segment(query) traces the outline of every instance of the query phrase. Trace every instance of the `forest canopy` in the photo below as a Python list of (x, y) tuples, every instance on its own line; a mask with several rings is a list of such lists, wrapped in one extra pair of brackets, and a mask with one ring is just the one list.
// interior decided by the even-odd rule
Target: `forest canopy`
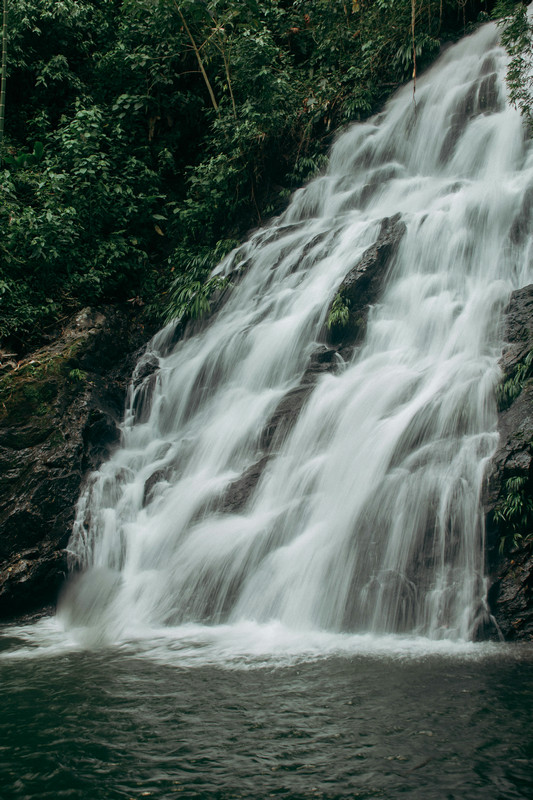
[(400, 84), (418, 74), (438, 53), (443, 41), (459, 36), (493, 13), (508, 20), (504, 41), (511, 55), (510, 96), (528, 118), (527, 47), (533, 42), (524, 4), (501, 0), (497, 4), (467, 0), (93, 0), (4, 0), (5, 110), (0, 123), (0, 337), (7, 348), (19, 354), (53, 335), (69, 315), (84, 305), (130, 302), (157, 320), (198, 315), (209, 308), (210, 270), (249, 230), (283, 209), (291, 192), (323, 165), (327, 149), (340, 125), (372, 115)]

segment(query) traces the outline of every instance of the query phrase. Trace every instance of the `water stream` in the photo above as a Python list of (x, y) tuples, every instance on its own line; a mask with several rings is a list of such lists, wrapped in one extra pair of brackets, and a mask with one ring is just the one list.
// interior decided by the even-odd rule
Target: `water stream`
[[(138, 381), (131, 393), (119, 450), (91, 479), (81, 499), (69, 551), (83, 574), (62, 605), (64, 625), (114, 642), (146, 629), (193, 624), (279, 623), (292, 631), (373, 632), (468, 640), (486, 622), (483, 523), (479, 502), (484, 470), (497, 444), (495, 395), (502, 342), (502, 311), (511, 290), (532, 281), (532, 247), (522, 205), (533, 184), (533, 151), (517, 112), (506, 104), (504, 52), (498, 47), (496, 26), (489, 25), (447, 51), (416, 85), (400, 91), (379, 116), (348, 129), (333, 146), (327, 171), (295, 195), (287, 211), (226, 259), (217, 270), (236, 284), (227, 303), (205, 329), (172, 345), (172, 325), (155, 337), (137, 371), (140, 377), (147, 361), (158, 360), (158, 373)], [(314, 350), (324, 338), (327, 310), (342, 280), (378, 236), (382, 220), (399, 213), (407, 228), (396, 256), (391, 262), (380, 299), (371, 309), (366, 339), (347, 363), (339, 357), (335, 372), (321, 377), (292, 430), (279, 439), (258, 484), (239, 513), (227, 513), (224, 491), (261, 458), (261, 435), (281, 399), (298, 384)]]
[[(495, 394), (502, 343), (502, 312), (511, 291), (533, 281), (533, 249), (527, 203), (533, 189), (533, 149), (517, 113), (505, 102), (504, 59), (493, 25), (451, 47), (417, 83), (416, 105), (410, 85), (398, 93), (379, 116), (348, 129), (333, 146), (328, 171), (296, 194), (286, 212), (252, 237), (217, 268), (234, 284), (228, 301), (208, 325), (176, 343), (173, 325), (158, 333), (136, 370), (118, 450), (90, 479), (80, 501), (69, 551), (76, 570), (56, 617), (0, 628), (0, 794), (5, 800), (175, 798), (374, 798), (427, 800), (525, 800), (533, 795), (531, 733), (533, 654), (531, 646), (475, 641), (477, 630), (487, 624), (483, 521), (479, 505), (485, 467), (497, 444)], [(382, 220), (400, 213), (406, 230), (369, 317), (366, 337), (349, 359), (336, 354), (332, 370), (319, 378), (292, 428), (280, 426), (265, 459), (264, 432), (281, 400), (299, 385), (312, 355), (325, 339), (327, 310), (344, 277), (379, 236)], [(267, 464), (245, 502), (228, 509), (227, 492), (260, 462)]]

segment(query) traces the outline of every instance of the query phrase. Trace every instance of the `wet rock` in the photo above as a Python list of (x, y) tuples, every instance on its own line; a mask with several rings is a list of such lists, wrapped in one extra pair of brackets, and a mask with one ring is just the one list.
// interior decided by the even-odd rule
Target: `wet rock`
[(505, 379), (509, 378), (516, 366), (526, 358), (533, 346), (533, 284), (513, 292), (505, 312), (506, 316), (505, 329), (505, 343), (500, 363)]
[(305, 402), (311, 394), (313, 387), (313, 383), (307, 382), (293, 389), (284, 396), (262, 432), (261, 441), (261, 446), (269, 453), (279, 448), (282, 442), (292, 428)]
[(236, 481), (229, 486), (225, 493), (220, 506), (222, 511), (229, 513), (237, 513), (241, 511), (257, 485), (267, 463), (269, 459), (269, 455), (264, 455), (258, 462), (254, 464)]
[(151, 503), (155, 496), (157, 486), (167, 481), (171, 474), (171, 470), (168, 466), (168, 468), (156, 470), (146, 481), (144, 486), (143, 501), (143, 507), (145, 507)]
[(154, 354), (150, 354), (140, 362), (134, 372), (133, 380), (135, 388), (136, 388), (148, 378), (151, 378), (159, 368), (159, 360)]
[(497, 579), (493, 584), (489, 593), (489, 603), (492, 609), (500, 631), (506, 640), (533, 640), (533, 554), (531, 548), (518, 547), (509, 555), (501, 559), (498, 570)]
[(122, 418), (126, 391), (135, 361), (134, 354), (147, 336), (131, 309), (83, 309), (74, 317), (57, 340), (0, 373), (0, 617), (5, 618), (53, 603), (66, 573), (65, 548), (69, 538), (80, 488), (87, 471), (97, 469), (119, 438), (118, 424)]
[(508, 496), (511, 491), (518, 492), (523, 505), (533, 504), (533, 386), (530, 354), (533, 350), (533, 284), (513, 293), (506, 311), (505, 346), (500, 363), (503, 373), (498, 421), (500, 444), (489, 468), (484, 503), (487, 519), (487, 552), (492, 584), (489, 596), (491, 610), (504, 636), (510, 639), (533, 639), (533, 516), (525, 513), (523, 523), (514, 529), (498, 520), (498, 509), (508, 507)]
[(361, 341), (365, 333), (368, 316), (369, 306), (376, 302), (382, 287), (384, 278), (406, 230), (406, 225), (401, 220), (401, 214), (382, 219), (380, 234), (374, 245), (367, 249), (360, 260), (348, 273), (340, 285), (337, 295), (328, 311), (328, 318), (336, 301), (346, 308), (347, 316), (344, 322), (332, 324), (328, 334), (328, 339), (331, 344), (342, 345), (343, 349), (342, 354), (346, 359), (350, 356), (354, 345)]
[(513, 222), (510, 233), (510, 237), (513, 244), (520, 246), (531, 234), (531, 220), (533, 212), (533, 186), (530, 186), (525, 193), (518, 213)]

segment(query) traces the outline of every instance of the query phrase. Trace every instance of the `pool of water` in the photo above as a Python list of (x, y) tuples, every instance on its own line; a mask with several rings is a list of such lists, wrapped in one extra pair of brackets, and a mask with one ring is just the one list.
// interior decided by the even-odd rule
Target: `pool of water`
[(0, 796), (5, 800), (28, 798), (187, 798), (410, 798), (424, 800), (498, 800), (533, 797), (533, 648), (529, 645), (453, 645), (385, 637), (317, 637), (307, 643), (274, 630), (254, 631), (192, 628), (114, 645), (86, 646), (61, 636), (52, 620), (43, 620), (34, 626), (3, 628), (0, 632)]

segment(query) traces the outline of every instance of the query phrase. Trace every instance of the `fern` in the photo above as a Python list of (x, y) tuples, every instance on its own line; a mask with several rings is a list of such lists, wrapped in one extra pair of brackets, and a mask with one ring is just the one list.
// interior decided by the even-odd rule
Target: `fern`
[(330, 329), (333, 327), (345, 327), (349, 319), (349, 306), (347, 301), (345, 301), (340, 292), (334, 298), (328, 318), (327, 323), (327, 328)]
[(78, 368), (70, 370), (68, 377), (73, 383), (81, 383), (87, 380), (88, 376), (86, 372)]
[(509, 407), (520, 394), (531, 374), (531, 369), (533, 361), (533, 350), (531, 350), (522, 362), (518, 364), (511, 375), (497, 390), (497, 397), (498, 407), (500, 411), (504, 410)]
[(191, 281), (183, 285), (178, 283), (170, 293), (166, 308), (166, 322), (179, 318), (184, 319), (197, 320), (207, 315), (211, 309), (211, 297), (215, 291), (225, 288), (229, 282), (228, 278), (216, 276), (205, 282), (197, 281)]
[(527, 478), (523, 476), (514, 476), (506, 480), (504, 487), (504, 495), (499, 501), (494, 511), (494, 520), (500, 527), (502, 534), (499, 549), (502, 553), (511, 542), (514, 547), (525, 539), (529, 539), (531, 535), (528, 530), (533, 522), (533, 500), (529, 490)]

